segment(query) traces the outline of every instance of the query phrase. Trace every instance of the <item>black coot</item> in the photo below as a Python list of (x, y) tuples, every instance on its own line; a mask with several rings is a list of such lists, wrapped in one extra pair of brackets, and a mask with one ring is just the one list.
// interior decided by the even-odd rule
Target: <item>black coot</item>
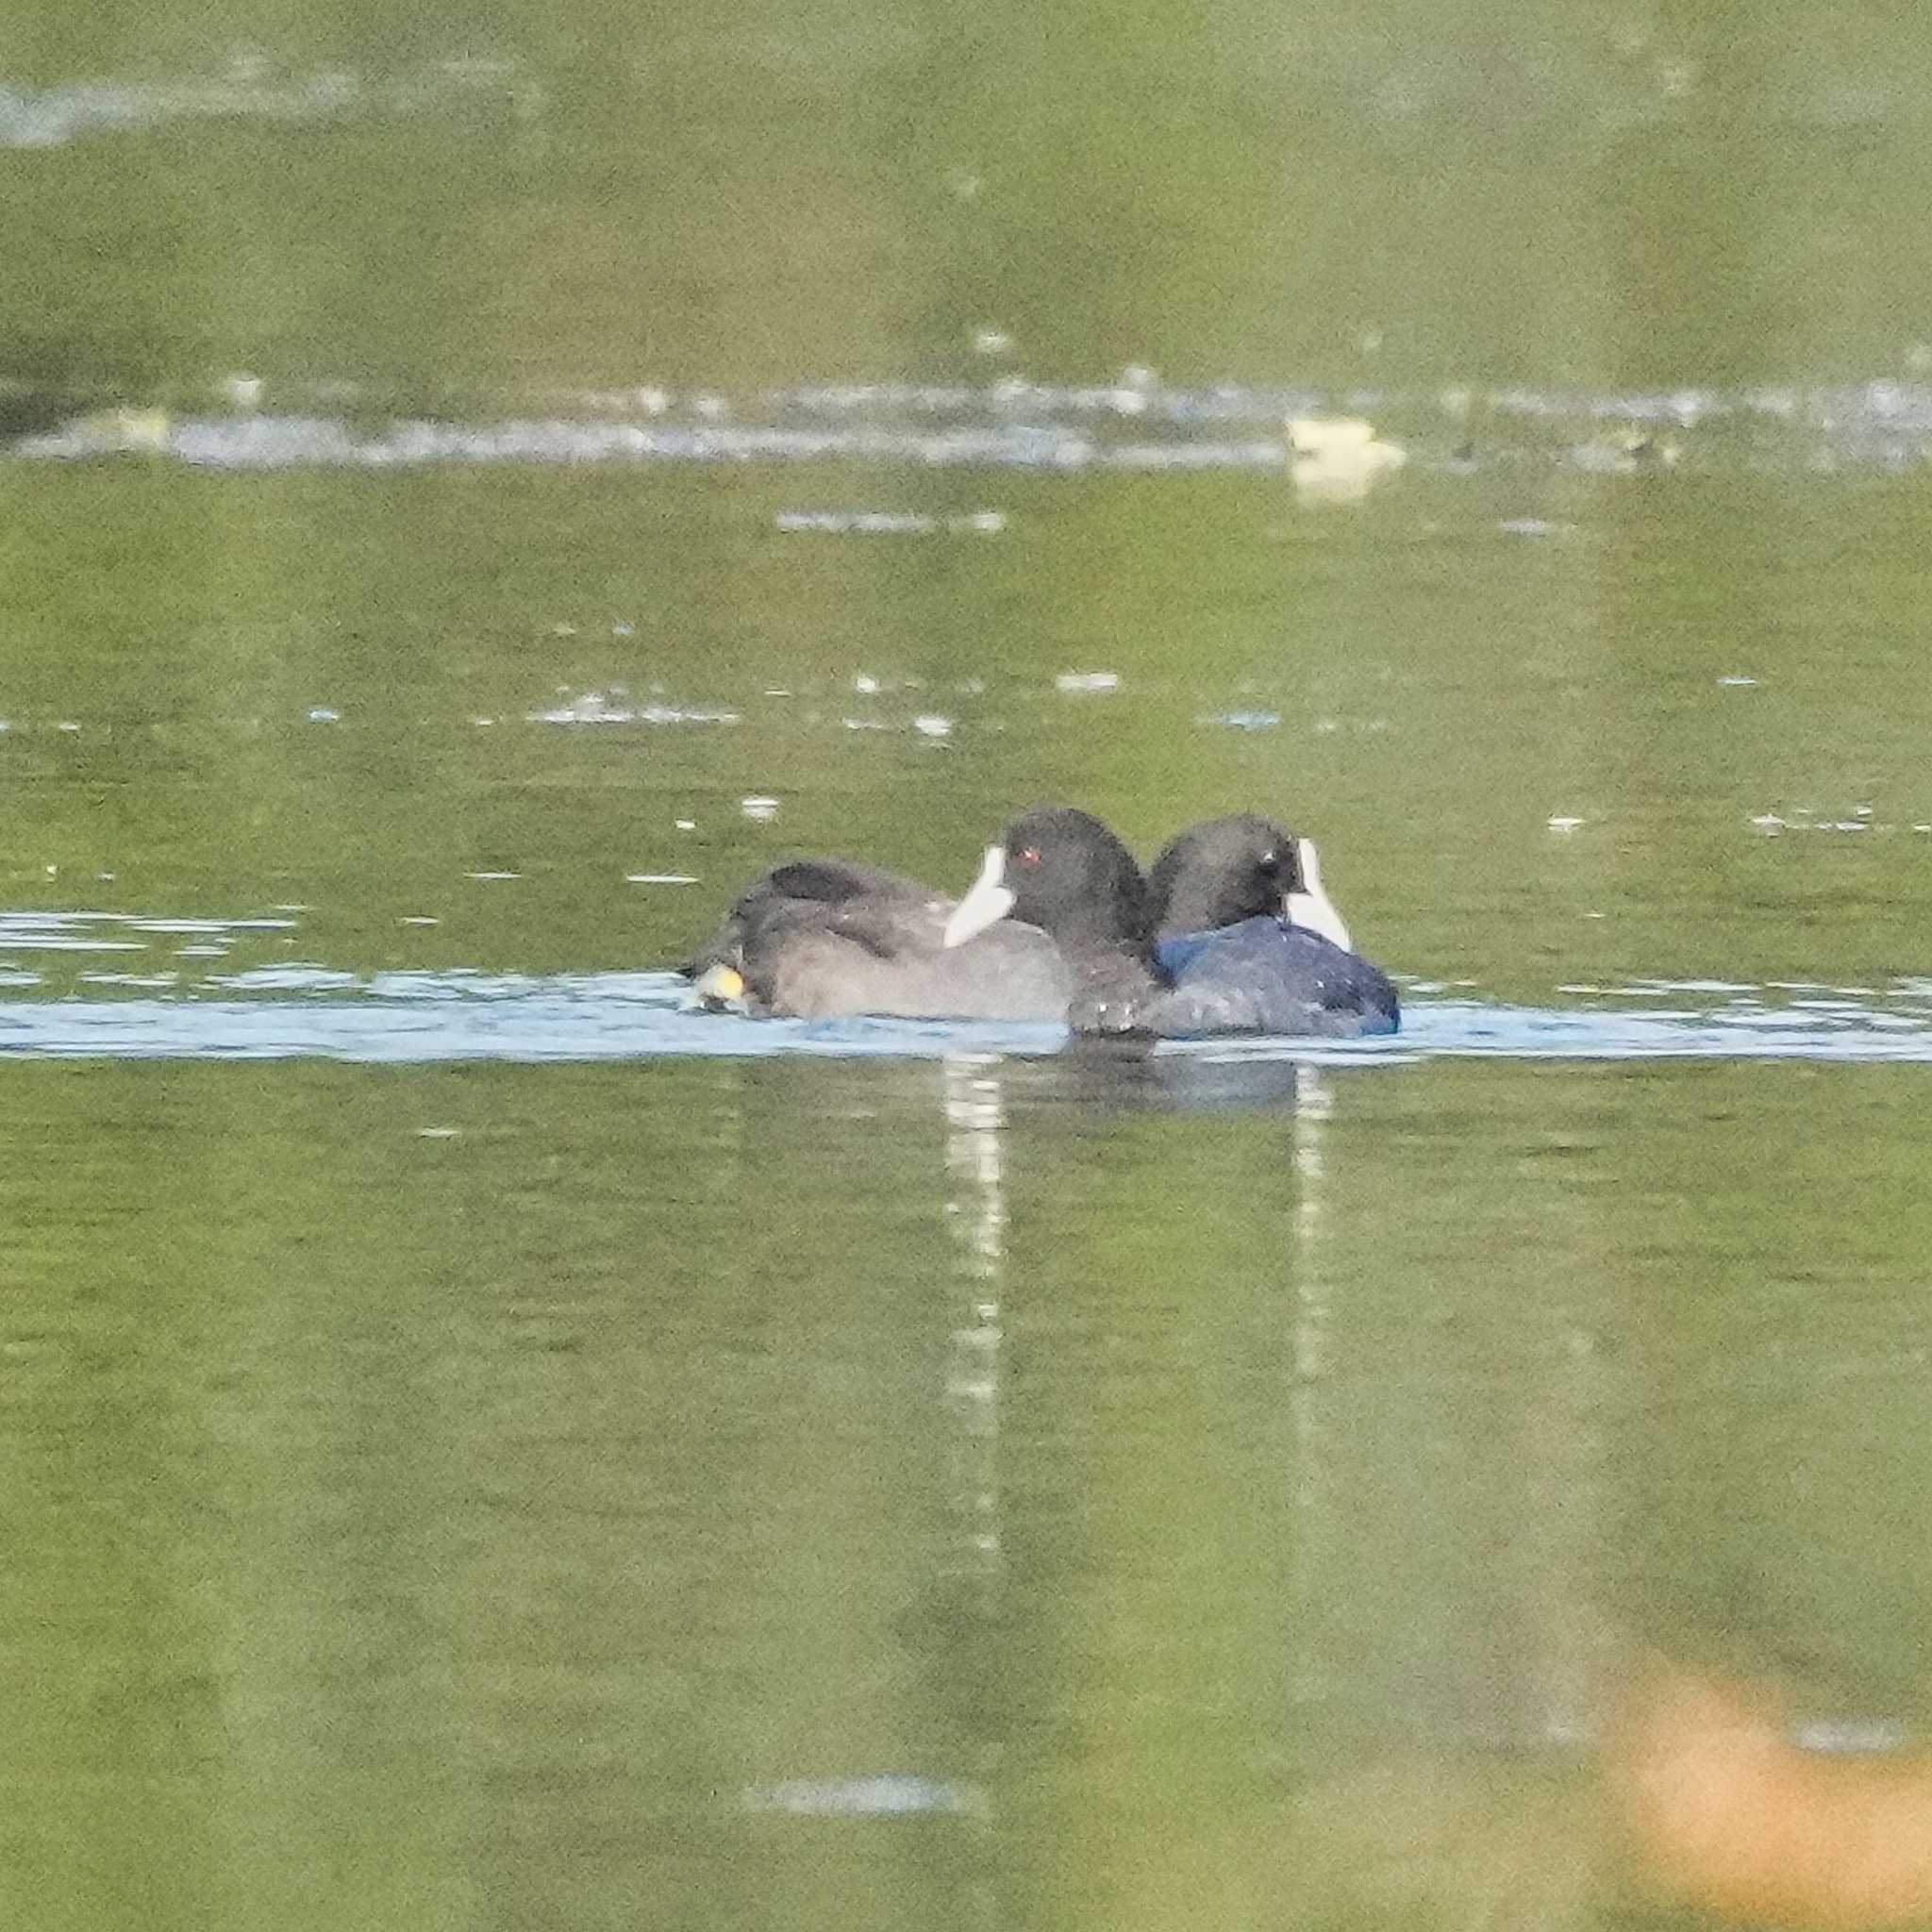
[(1399, 1024), (1399, 1000), (1387, 975), (1349, 948), (1347, 930), (1322, 888), (1314, 847), (1269, 821), (1247, 816), (1210, 822), (1180, 836), (1144, 880), (1124, 846), (1103, 823), (1083, 812), (1054, 807), (1018, 818), (988, 851), (980, 877), (945, 923), (948, 945), (969, 945), (1009, 918), (1039, 927), (1058, 943), (1074, 983), (1067, 1020), (1076, 1032), (1145, 1034), (1180, 1039), (1231, 1033), (1342, 1038), (1393, 1032)]

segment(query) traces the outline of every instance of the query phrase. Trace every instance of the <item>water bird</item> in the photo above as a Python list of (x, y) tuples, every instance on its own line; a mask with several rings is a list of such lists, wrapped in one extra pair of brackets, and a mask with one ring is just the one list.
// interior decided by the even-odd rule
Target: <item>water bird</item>
[(1354, 948), (1348, 927), (1322, 884), (1319, 857), (1313, 841), (1263, 816), (1242, 812), (1202, 822), (1178, 834), (1162, 851), (1147, 874), (1151, 923), (1157, 944), (1237, 924), (1258, 915), (1275, 916), (1320, 935), (1346, 952)]
[[(981, 930), (946, 942), (956, 903), (915, 878), (843, 858), (808, 858), (774, 867), (742, 893), (714, 934), (678, 967), (705, 1006), (813, 1019), (851, 1015), (1069, 1022), (1081, 990), (1078, 962), (1044, 926), (1008, 908)], [(1323, 887), (1314, 844), (1258, 814), (1236, 814), (1192, 826), (1170, 842), (1146, 876), (1104, 825), (1098, 833), (1117, 848), (1118, 892), (1104, 916), (1133, 929), (1117, 937), (1153, 979), (1139, 987), (1142, 1013), (1155, 982), (1169, 991), (1156, 1032), (1340, 1032), (1393, 1031), (1398, 1011), (1393, 987), (1351, 951), (1347, 926)], [(1073, 1020), (1080, 1030), (1130, 1030), (1118, 1005), (1090, 1013), (1090, 997)]]
[(1072, 987), (1066, 965), (1050, 937), (1017, 922), (965, 950), (948, 951), (943, 939), (953, 902), (914, 877), (837, 858), (792, 860), (763, 874), (736, 901), (718, 930), (676, 970), (692, 981), (701, 1004), (715, 1008), (741, 1003), (753, 1015), (819, 1019), (857, 1015), (1056, 1022), (1064, 1019)]
[[(1347, 928), (1323, 889), (1313, 843), (1257, 819), (1213, 822), (1183, 835), (1154, 867), (1160, 896), (1115, 834), (1091, 814), (1066, 808), (1043, 808), (1023, 814), (986, 853), (980, 875), (945, 922), (944, 944), (962, 947), (1010, 918), (1040, 929), (1057, 943), (1074, 983), (1066, 1021), (1074, 1033), (1193, 1038), (1240, 1033), (1341, 1038), (1394, 1032), (1399, 1024), (1399, 997), (1385, 974), (1349, 948)], [(1207, 930), (1174, 931), (1205, 912), (1239, 916)], [(1297, 909), (1314, 924), (1294, 923)]]

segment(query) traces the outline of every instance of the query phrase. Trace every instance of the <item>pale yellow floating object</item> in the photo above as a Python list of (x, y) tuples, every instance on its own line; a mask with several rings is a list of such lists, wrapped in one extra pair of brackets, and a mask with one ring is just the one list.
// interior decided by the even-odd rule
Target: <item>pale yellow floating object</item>
[(1681, 458), (1683, 446), (1677, 437), (1668, 432), (1657, 433), (1632, 430), (1621, 440), (1624, 453), (1632, 464), (1639, 467), (1674, 468)]
[(120, 407), (82, 416), (75, 425), (104, 452), (152, 453), (164, 452), (172, 426), (171, 417), (164, 408)]
[(1373, 425), (1359, 418), (1291, 417), (1286, 422), (1290, 476), (1299, 497), (1341, 503), (1361, 500), (1379, 476), (1400, 468), (1407, 461), (1407, 451), (1397, 443), (1378, 439)]

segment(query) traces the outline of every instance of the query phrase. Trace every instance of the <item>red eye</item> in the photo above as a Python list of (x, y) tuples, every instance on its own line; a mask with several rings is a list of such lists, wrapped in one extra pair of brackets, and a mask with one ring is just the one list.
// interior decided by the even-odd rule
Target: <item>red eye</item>
[(1038, 848), (1030, 847), (1022, 850), (1018, 856), (1022, 863), (1028, 866), (1038, 866), (1041, 860), (1041, 854)]

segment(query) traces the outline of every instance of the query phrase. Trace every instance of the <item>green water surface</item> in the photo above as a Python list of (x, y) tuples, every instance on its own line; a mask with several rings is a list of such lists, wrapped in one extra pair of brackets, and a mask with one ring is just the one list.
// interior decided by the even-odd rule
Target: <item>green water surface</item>
[[(1098, 810), (1145, 851), (1195, 817), (1259, 808), (1314, 835), (1363, 948), (1430, 997), (1569, 1009), (1593, 988), (1681, 1004), (1686, 982), (1890, 997), (1925, 977), (1932, 842), (1924, 457), (1867, 384), (1914, 385), (1932, 341), (1932, 36), (1907, 9), (1697, 5), (918, 8), (866, 0), (704, 9), (25, 5), (0, 25), (1, 368), (15, 438), (113, 412), (262, 412), (478, 425), (542, 415), (558, 392), (661, 388), (676, 423), (783, 415), (769, 392), (834, 382), (1278, 387), (1414, 441), (1412, 462), (1357, 504), (1311, 504), (1263, 462), (1081, 469), (898, 461), (200, 465), (151, 442), (69, 458), (0, 449), (0, 908), (238, 920), (295, 907), (261, 961), (548, 975), (664, 965), (777, 858), (842, 849), (961, 886), (1008, 813), (1048, 798)], [(977, 1928), (1625, 1923), (1600, 1767), (1619, 1690), (1647, 1649), (1781, 1688), (1795, 1715), (1914, 1736), (1925, 1717), (1927, 1086), (1923, 1066), (1451, 1060), (1301, 1071), (1229, 1110), (1143, 1067), (967, 1057), (438, 1068), (0, 1060), (0, 1919), (24, 1928)], [(1630, 443), (1643, 396), (1798, 397), (1800, 432), (1676, 418), (1682, 460)], [(114, 996), (90, 955), (0, 957), (26, 1002)], [(189, 1000), (225, 970), (186, 934), (136, 962)], [(787, 522), (817, 510), (923, 513), (932, 528), (872, 535)], [(586, 694), (663, 719), (584, 723)], [(1817, 397), (1865, 397), (1855, 435)]]

